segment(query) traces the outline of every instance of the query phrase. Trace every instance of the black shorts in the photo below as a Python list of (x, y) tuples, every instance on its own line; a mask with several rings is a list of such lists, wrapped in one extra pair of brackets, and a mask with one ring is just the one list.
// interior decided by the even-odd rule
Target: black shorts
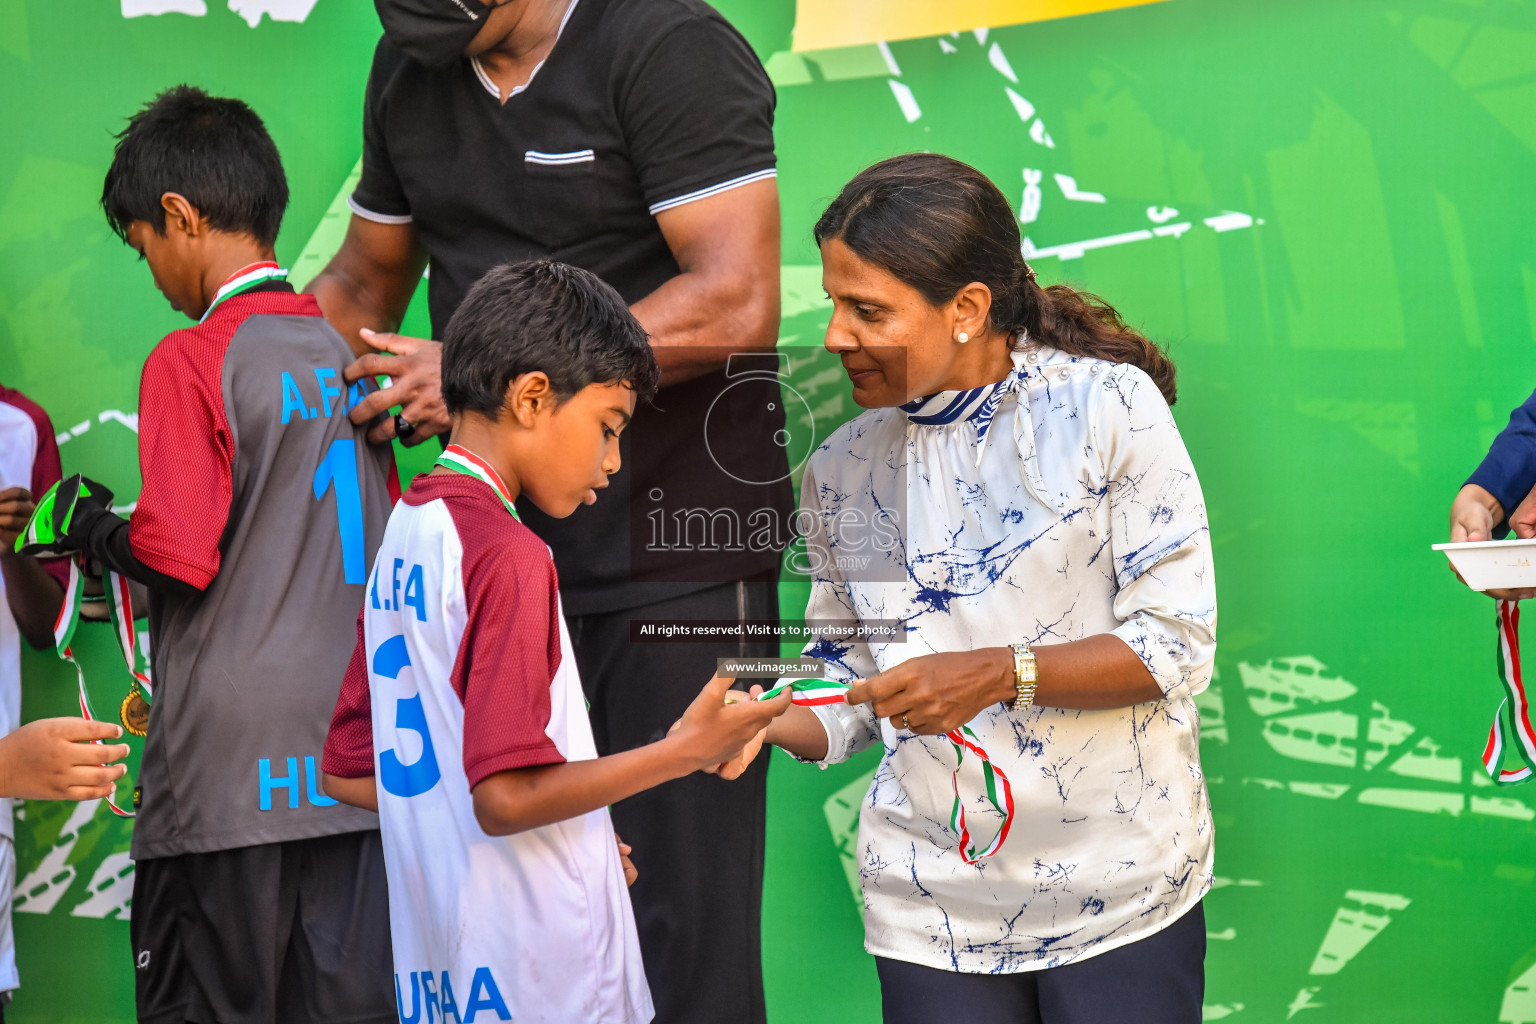
[(396, 1021), (387, 890), (380, 832), (368, 831), (204, 853), (137, 861), (130, 923), (138, 1020), (143, 1024), (305, 1024), (370, 1024)]
[(965, 974), (879, 957), (875, 958), (882, 991), (884, 1024), (928, 1024), (948, 1016), (962, 1018), (969, 1024), (1198, 1024), (1202, 1019), (1206, 938), (1203, 904), (1198, 903), (1169, 926), (1145, 938), (1094, 956), (1053, 968), (1007, 974)]

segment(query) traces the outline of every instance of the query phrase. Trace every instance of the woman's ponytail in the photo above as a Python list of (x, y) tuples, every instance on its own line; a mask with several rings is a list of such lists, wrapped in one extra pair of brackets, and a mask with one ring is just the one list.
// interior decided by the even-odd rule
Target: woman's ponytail
[(875, 164), (854, 178), (826, 210), (813, 229), (818, 245), (835, 236), (856, 254), (915, 288), (935, 305), (948, 301), (972, 281), (986, 284), (993, 297), (989, 317), (994, 327), (1014, 336), (1036, 340), (1070, 354), (1135, 365), (1147, 373), (1171, 406), (1176, 399), (1175, 368), (1162, 349), (1126, 323), (1116, 310), (1102, 299), (1064, 285), (1040, 286), (1022, 254), (1018, 223), (1005, 197), (987, 177), (973, 167), (939, 154), (921, 153), (895, 157)]
[(1176, 368), (1161, 348), (1125, 322), (1117, 310), (1098, 296), (1059, 284), (1041, 288), (1031, 282), (1029, 286), (1037, 293), (1034, 305), (1038, 311), (1036, 325), (1027, 327), (1029, 335), (1068, 354), (1102, 359), (1110, 362), (1134, 364), (1149, 376), (1170, 406), (1176, 402)]

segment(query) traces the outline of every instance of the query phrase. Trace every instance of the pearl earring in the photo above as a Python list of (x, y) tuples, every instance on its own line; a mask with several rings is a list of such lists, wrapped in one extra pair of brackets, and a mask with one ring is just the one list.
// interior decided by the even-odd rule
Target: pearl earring
[(969, 342), (969, 335), (965, 332), (960, 332), (957, 337), (957, 341), (962, 344)]

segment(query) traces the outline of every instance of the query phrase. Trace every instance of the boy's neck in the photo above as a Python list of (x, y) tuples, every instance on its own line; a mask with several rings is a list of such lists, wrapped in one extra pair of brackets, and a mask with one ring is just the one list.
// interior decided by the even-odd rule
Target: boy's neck
[(232, 276), (244, 268), (256, 263), (276, 260), (275, 249), (270, 245), (264, 245), (247, 236), (211, 232), (206, 241), (206, 259), (202, 276), (203, 305), (205, 309), (211, 304), (220, 287)]
[(521, 488), (516, 458), (510, 445), (507, 426), (472, 412), (457, 415), (448, 441), (470, 451), (490, 465), (502, 479), (512, 499), (520, 496)]

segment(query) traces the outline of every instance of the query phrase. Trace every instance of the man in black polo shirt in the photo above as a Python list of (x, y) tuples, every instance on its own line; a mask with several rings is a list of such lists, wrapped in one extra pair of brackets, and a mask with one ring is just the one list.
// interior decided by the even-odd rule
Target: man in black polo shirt
[[(563, 521), (522, 505), (524, 520), (551, 546), (600, 753), (625, 750), (661, 737), (709, 676), (718, 657), (777, 654), (776, 643), (632, 644), (631, 619), (774, 619), (782, 531), (751, 528), (787, 519), (792, 503), (778, 390), (772, 353), (778, 326), (779, 226), (772, 133), (773, 89), (752, 50), (733, 28), (701, 0), (516, 0), (488, 7), (475, 0), (375, 0), (385, 29), (370, 72), (364, 109), (364, 166), (345, 243), (311, 287), (327, 316), (362, 354), (346, 376), (388, 373), (395, 384), (353, 410), (363, 419), (396, 405), (402, 413), (372, 437), (418, 440), (445, 430), (434, 342), (372, 332), (395, 328), (428, 262), (432, 332), (438, 337), (470, 286), (496, 263), (546, 255), (589, 269), (620, 291), (650, 335), (663, 371), (662, 390), (622, 436), (623, 468), (594, 502)], [(733, 784), (696, 774), (616, 805), (613, 815), (641, 870), (631, 893), (659, 1022), (763, 1021), (760, 925), (767, 759)], [(756, 371), (744, 386), (742, 353)]]

